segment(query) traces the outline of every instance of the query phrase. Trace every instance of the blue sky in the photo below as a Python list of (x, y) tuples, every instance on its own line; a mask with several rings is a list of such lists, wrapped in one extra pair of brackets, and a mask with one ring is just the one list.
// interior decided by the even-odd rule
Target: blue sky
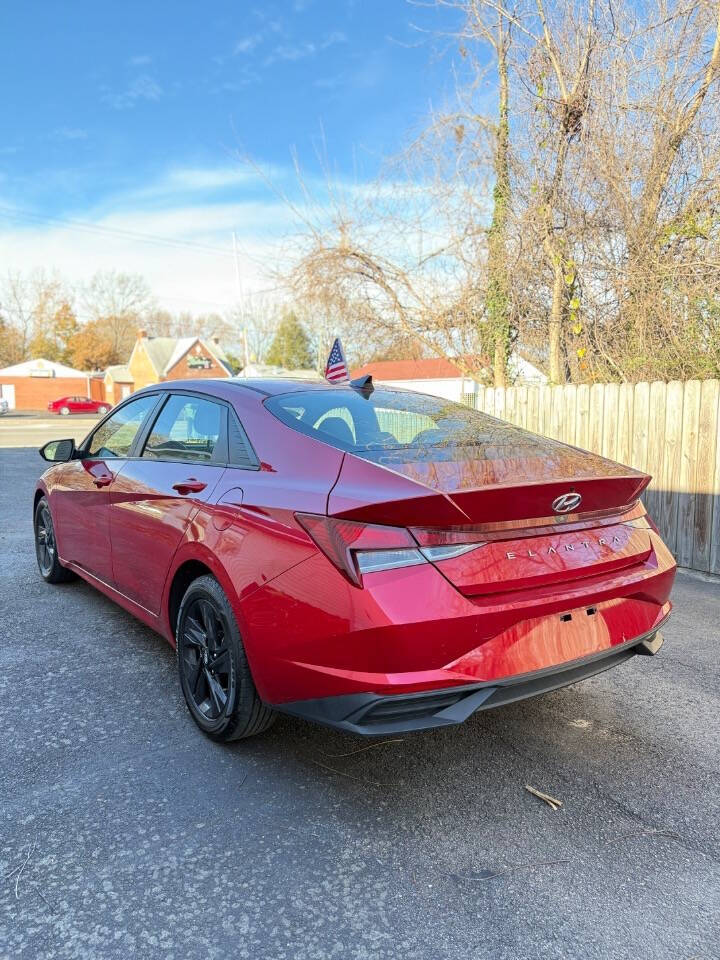
[[(2, 4), (0, 30), (5, 40), (0, 66), (4, 118), (0, 135), (0, 256), (12, 268), (56, 267), (79, 281), (101, 267), (145, 272), (160, 300), (175, 308), (183, 297), (197, 310), (232, 299), (231, 273), (197, 251), (196, 262), (180, 248), (132, 241), (118, 230), (229, 248), (232, 229), (239, 235), (248, 285), (261, 283), (257, 268), (272, 239), (296, 228), (287, 212), (257, 175), (237, 158), (243, 152), (270, 172), (275, 182), (292, 191), (291, 153), (296, 150), (308, 177), (319, 175), (318, 149), (339, 181), (361, 184), (371, 181), (384, 157), (398, 150), (427, 114), (431, 100), (438, 104), (451, 89), (451, 60), (436, 32), (452, 28), (451, 12), (395, 0), (285, 0), (281, 2), (187, 2), (159, 3), (37, 2)], [(72, 219), (101, 229), (70, 227), (49, 218)]]

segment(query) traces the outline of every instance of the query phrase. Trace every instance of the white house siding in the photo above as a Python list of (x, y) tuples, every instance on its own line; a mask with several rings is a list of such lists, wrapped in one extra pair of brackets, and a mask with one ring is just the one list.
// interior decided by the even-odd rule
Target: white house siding
[(462, 401), (466, 393), (475, 393), (475, 382), (469, 378), (449, 378), (447, 379), (428, 379), (387, 381), (383, 380), (374, 381), (389, 386), (407, 389), (458, 402)]

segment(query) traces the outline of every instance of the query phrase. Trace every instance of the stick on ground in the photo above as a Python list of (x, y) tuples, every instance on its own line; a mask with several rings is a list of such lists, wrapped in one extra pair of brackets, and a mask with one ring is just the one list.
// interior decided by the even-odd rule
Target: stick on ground
[(555, 798), (526, 784), (525, 789), (532, 794), (545, 802), (554, 810), (556, 810), (564, 805), (561, 801)]

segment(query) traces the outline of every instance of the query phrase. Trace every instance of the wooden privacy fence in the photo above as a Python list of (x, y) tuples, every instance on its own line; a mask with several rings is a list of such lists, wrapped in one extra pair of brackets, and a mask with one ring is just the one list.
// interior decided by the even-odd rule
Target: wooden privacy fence
[(720, 575), (720, 380), (701, 381), (515, 387), (505, 388), (480, 387), (476, 396), (468, 400), (478, 409), (538, 433), (584, 448), (651, 474), (653, 479), (643, 500), (680, 565)]

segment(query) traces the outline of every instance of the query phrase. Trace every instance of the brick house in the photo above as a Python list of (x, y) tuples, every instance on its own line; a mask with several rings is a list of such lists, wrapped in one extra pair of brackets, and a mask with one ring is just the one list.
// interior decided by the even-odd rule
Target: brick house
[(128, 364), (109, 367), (105, 373), (104, 382), (105, 398), (115, 404), (130, 393), (152, 384), (174, 379), (230, 377), (234, 374), (216, 337), (203, 338), (197, 337), (174, 338), (170, 337), (148, 337), (146, 330), (139, 330)]
[(0, 396), (8, 401), (9, 410), (46, 410), (49, 403), (65, 396), (84, 396), (104, 399), (95, 396), (97, 392), (94, 379), (91, 374), (42, 358), (38, 358), (19, 363), (0, 370)]
[[(371, 362), (351, 372), (353, 378), (370, 374), (377, 383), (405, 388), (456, 401), (470, 400), (477, 391), (477, 383), (465, 374), (451, 359), (436, 357), (414, 360), (386, 361)], [(543, 372), (517, 353), (512, 353), (509, 365), (514, 382), (518, 384), (539, 384), (547, 382), (547, 378)], [(489, 364), (469, 356), (465, 362), (474, 369), (486, 368), (490, 378)]]

